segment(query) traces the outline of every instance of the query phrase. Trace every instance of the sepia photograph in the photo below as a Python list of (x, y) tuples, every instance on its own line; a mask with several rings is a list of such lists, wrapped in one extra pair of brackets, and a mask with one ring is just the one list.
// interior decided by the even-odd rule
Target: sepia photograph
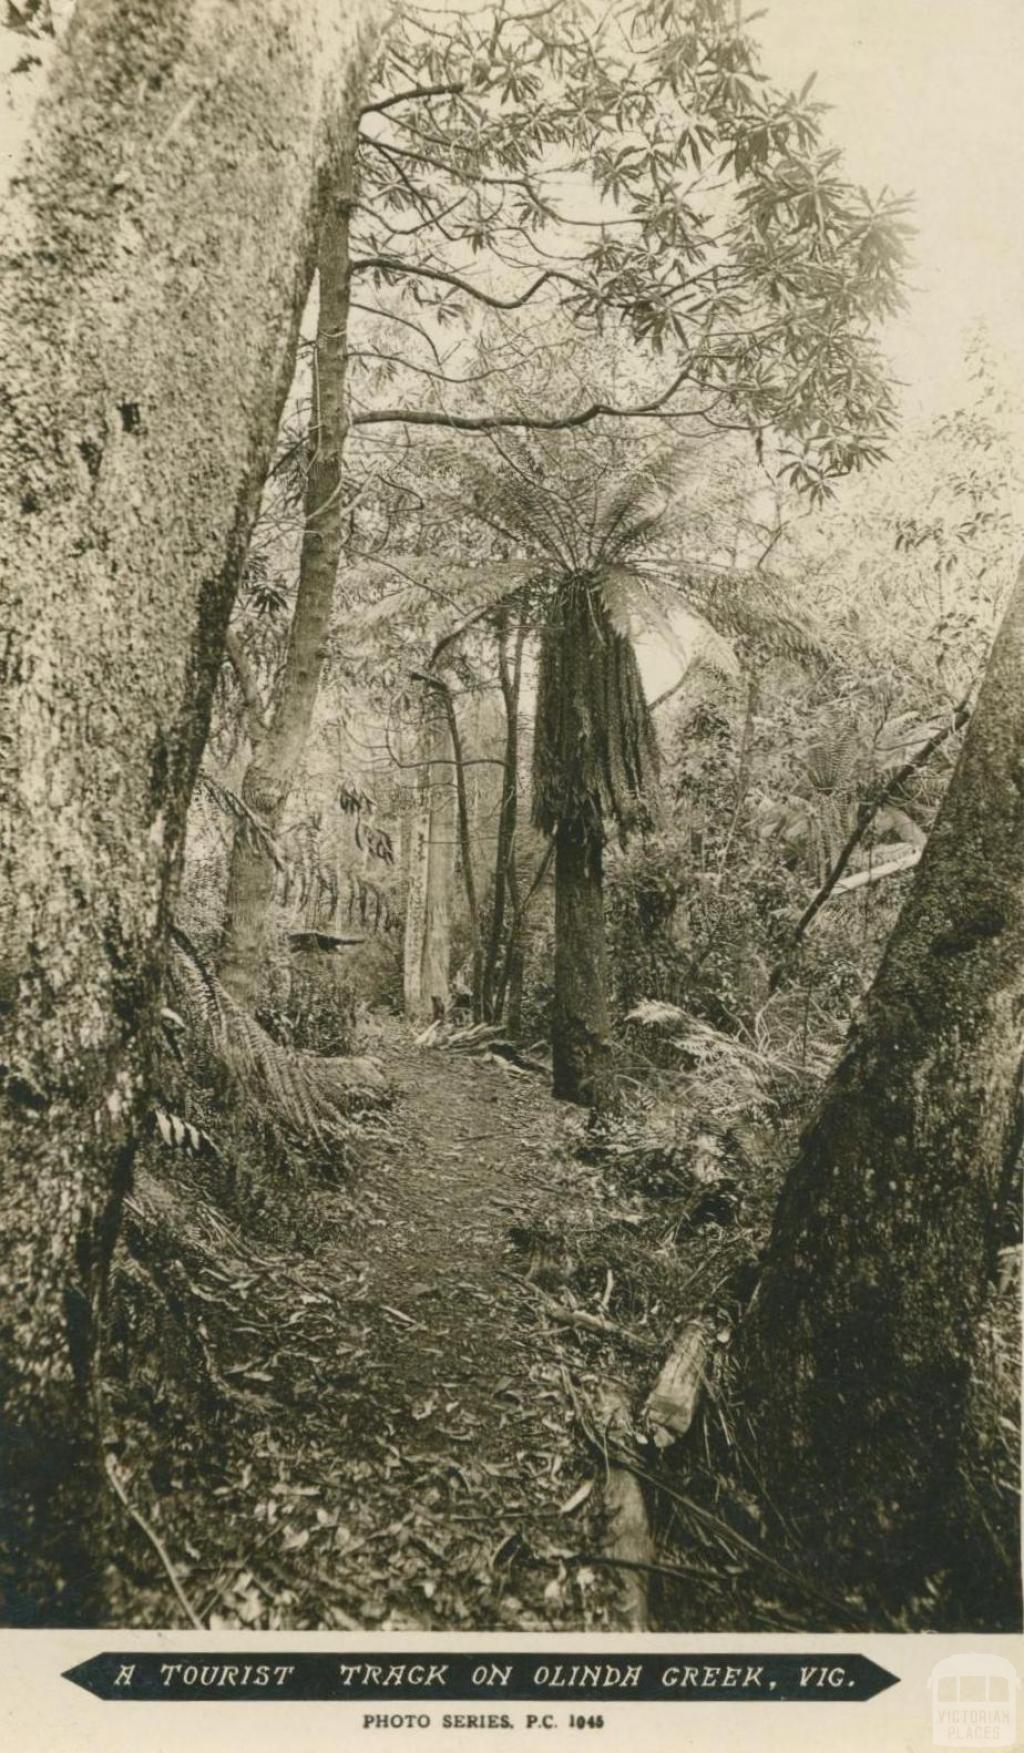
[[(10, 1632), (94, 1631), (53, 1674), (137, 1634), (189, 1633), (175, 1673), (152, 1684), (258, 1696), (277, 1672), (266, 1649), (349, 1649), (301, 1696), (427, 1697), (460, 1649), (529, 1649), (529, 1678), (465, 1662), (467, 1685), (502, 1699), (749, 1694), (760, 1695), (895, 1686), (893, 1635), (945, 1633), (911, 1745), (1011, 1744), (1020, 1616), (1021, 1163), (1024, 1150), (1024, 145), (1024, 13), (1006, 0), (367, 0), (1, 0), (0, 137), (0, 1623)], [(845, 1669), (756, 1665), (756, 1637), (776, 1652), (844, 1649)], [(710, 1634), (717, 1666), (687, 1666), (687, 1640)]]

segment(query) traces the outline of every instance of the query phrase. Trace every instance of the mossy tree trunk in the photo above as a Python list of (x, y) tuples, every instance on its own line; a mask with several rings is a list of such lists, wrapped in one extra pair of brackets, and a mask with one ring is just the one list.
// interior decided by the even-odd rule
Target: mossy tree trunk
[(5, 1620), (21, 1624), (95, 1623), (102, 1618), (102, 1470), (92, 1369), (100, 1297), (146, 1097), (168, 922), (190, 793), (203, 744), (230, 608), (294, 364), (298, 325), (312, 274), (321, 186), (346, 108), (362, 8), (320, 0), (275, 0), (243, 9), (223, 0), (80, 0), (4, 215), (0, 307), (6, 385), (0, 403), (0, 569), (3, 579), (0, 891), (0, 1221), (0, 1414), (4, 1423), (0, 1558)]
[(1024, 994), (1024, 577), (1022, 568), (948, 793), (874, 984), (785, 1184), (745, 1340), (745, 1367), (761, 1462), (772, 1496), (832, 1579), (901, 1601), (957, 1556), (956, 1468), (978, 1319), (994, 1264), (999, 1215), (1021, 1139), (1021, 1064)]
[(604, 1076), (609, 1058), (610, 1034), (603, 895), (603, 857), (607, 834), (614, 829), (621, 840), (649, 819), (657, 781), (658, 750), (636, 658), (629, 638), (613, 624), (605, 599), (605, 576), (566, 573), (553, 591), (541, 637), (533, 763), (533, 821), (555, 840), (555, 954), (552, 1028), (553, 1094), (562, 1099), (599, 1107), (607, 1097)]

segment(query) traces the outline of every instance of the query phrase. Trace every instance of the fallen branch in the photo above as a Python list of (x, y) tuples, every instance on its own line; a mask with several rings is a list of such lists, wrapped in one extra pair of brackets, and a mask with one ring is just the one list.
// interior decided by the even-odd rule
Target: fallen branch
[(160, 1537), (144, 1515), (132, 1505), (127, 1495), (112, 1456), (107, 1452), (104, 1458), (107, 1477), (116, 1495), (127, 1514), (138, 1526), (157, 1553), (179, 1603), (193, 1628), (202, 1631), (208, 1629), (196, 1612), (184, 1590), (173, 1563)]
[(898, 875), (911, 870), (917, 866), (922, 856), (923, 848), (914, 848), (909, 855), (878, 865), (844, 878), (836, 884), (833, 893), (837, 895), (851, 892), (891, 876)]
[(604, 1318), (581, 1311), (572, 1310), (544, 1296), (545, 1307), (551, 1318), (561, 1325), (571, 1326), (606, 1337), (615, 1339), (624, 1344), (647, 1355), (656, 1350), (656, 1343), (643, 1337)]
[(626, 1625), (632, 1631), (646, 1631), (648, 1624), (648, 1592), (645, 1578), (653, 1567), (655, 1551), (643, 1493), (632, 1472), (620, 1464), (618, 1454), (623, 1444), (629, 1440), (632, 1428), (629, 1406), (624, 1391), (610, 1383), (600, 1387), (598, 1401), (599, 1434), (605, 1467), (604, 1498), (608, 1532), (608, 1562), (626, 1573), (621, 1584)]
[(650, 1430), (655, 1445), (659, 1450), (667, 1448), (687, 1434), (695, 1417), (710, 1352), (714, 1344), (714, 1329), (707, 1320), (699, 1319), (686, 1322), (676, 1339), (643, 1408), (642, 1420)]
[(515, 1069), (540, 1075), (549, 1075), (551, 1067), (542, 1061), (523, 1053), (512, 1043), (506, 1040), (494, 1040), (489, 1043), (487, 1056), (504, 1060), (511, 1064)]
[(565, 1562), (571, 1565), (589, 1565), (634, 1571), (688, 1581), (695, 1578), (719, 1584), (723, 1581), (720, 1573), (704, 1567), (681, 1565), (667, 1565), (659, 1563), (647, 1563), (597, 1554), (581, 1553), (568, 1556)]
[(599, 1316), (572, 1309), (557, 1302), (542, 1289), (516, 1273), (500, 1267), (497, 1273), (524, 1291), (531, 1292), (541, 1303), (546, 1313), (559, 1324), (573, 1326), (619, 1342), (648, 1356), (659, 1348), (655, 1341)]

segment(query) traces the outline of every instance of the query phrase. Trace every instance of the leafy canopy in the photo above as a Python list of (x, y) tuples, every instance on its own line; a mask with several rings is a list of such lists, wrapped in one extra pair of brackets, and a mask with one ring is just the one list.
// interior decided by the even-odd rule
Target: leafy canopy
[(423, 372), (426, 392), (403, 407), (380, 407), (373, 374), (356, 394), (355, 424), (444, 424), (467, 431), (589, 422), (618, 407), (612, 395), (530, 414), (515, 404), (516, 348), (494, 373), (469, 379), (458, 368), (459, 348), (442, 349), (444, 331), (472, 328), (482, 307), (523, 335), (557, 310), (592, 332), (611, 332), (661, 363), (643, 408), (665, 418), (781, 432), (790, 441), (782, 464), (792, 482), (821, 497), (834, 477), (879, 459), (892, 419), (891, 396), (873, 325), (898, 304), (906, 244), (905, 204), (886, 193), (874, 198), (845, 177), (839, 154), (825, 145), (811, 80), (798, 95), (778, 93), (758, 64), (756, 46), (731, 0), (667, 0), (603, 9), (575, 0), (519, 11), (502, 1), (468, 12), (409, 7), (387, 39), (362, 119), (353, 275), (354, 306), (382, 315), (396, 336), (395, 349), (372, 347), (378, 370)]

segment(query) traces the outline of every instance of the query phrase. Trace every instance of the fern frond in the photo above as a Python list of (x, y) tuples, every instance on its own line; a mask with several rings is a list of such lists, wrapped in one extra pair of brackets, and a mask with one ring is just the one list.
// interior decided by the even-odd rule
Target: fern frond
[(176, 1114), (155, 1105), (151, 1111), (152, 1129), (165, 1145), (194, 1158), (220, 1159), (219, 1149), (208, 1134)]
[(692, 458), (693, 445), (676, 443), (639, 467), (625, 473), (598, 499), (595, 534), (595, 549), (591, 563), (599, 567), (616, 562), (650, 535), (663, 520), (673, 500), (682, 490)]
[(675, 617), (677, 634), (684, 653), (684, 668), (692, 673), (702, 666), (731, 681), (742, 673), (742, 667), (732, 644), (703, 617), (690, 610), (685, 610)]
[(825, 666), (834, 660), (834, 654), (823, 636), (808, 620), (797, 613), (779, 581), (763, 573), (718, 572), (708, 568), (687, 568), (674, 576), (680, 597), (722, 636), (741, 643), (759, 657), (785, 657), (797, 662)]
[(388, 1098), (387, 1081), (370, 1060), (326, 1058), (280, 1046), (222, 985), (183, 932), (173, 930), (170, 974), (178, 999), (178, 1007), (207, 1049), (227, 1070), (244, 1104), (254, 1115), (287, 1134), (325, 1146), (344, 1142), (352, 1132), (347, 1116), (354, 1107), (381, 1106)]
[(421, 617), (424, 639), (449, 638), (534, 582), (540, 569), (538, 559), (492, 560), (476, 565), (458, 565), (434, 556), (397, 554), (387, 560), (364, 561), (348, 575), (353, 595), (371, 598), (354, 611), (345, 633), (349, 651), (375, 650), (381, 630), (391, 628), (405, 632)]
[(854, 777), (860, 756), (860, 740), (854, 727), (848, 724), (837, 726), (823, 738), (808, 748), (805, 758), (805, 767), (812, 786), (820, 793), (835, 794), (848, 789)]
[(484, 458), (473, 456), (465, 459), (463, 469), (475, 514), (486, 524), (532, 548), (539, 549), (558, 566), (571, 568), (581, 562), (576, 521), (570, 507), (562, 505), (558, 497), (532, 476), (525, 467), (506, 459), (508, 466), (499, 473)]
[(573, 822), (602, 838), (607, 821), (615, 824), (621, 837), (652, 814), (655, 804), (659, 761), (657, 743), (633, 646), (611, 623), (598, 582), (572, 578), (553, 594), (542, 635), (537, 692), (537, 729), (534, 748), (533, 811), (535, 824), (549, 835), (560, 822)]

